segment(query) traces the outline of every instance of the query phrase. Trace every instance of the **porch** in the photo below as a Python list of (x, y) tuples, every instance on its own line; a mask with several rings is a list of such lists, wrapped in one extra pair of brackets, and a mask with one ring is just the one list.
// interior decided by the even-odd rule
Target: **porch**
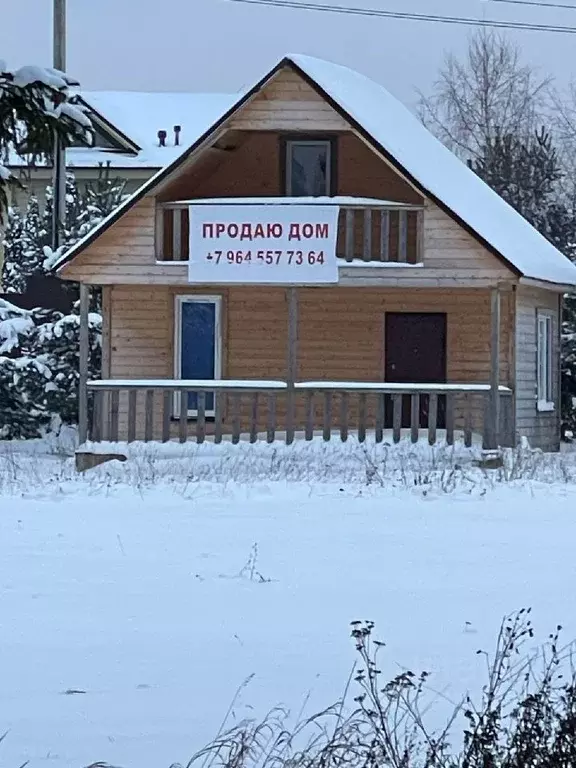
[[(104, 330), (103, 380), (87, 381), (87, 350), (88, 286), (81, 286), (80, 441), (222, 441), (259, 440), (292, 442), (297, 439), (345, 440), (350, 436), (382, 442), (408, 438), (412, 441), (480, 443), (490, 449), (515, 443), (513, 395), (506, 358), (510, 347), (509, 322), (501, 321), (501, 293), (498, 288), (448, 294), (437, 290), (412, 290), (409, 299), (401, 289), (347, 288), (227, 288), (219, 297), (160, 286), (150, 295), (147, 288), (115, 287), (111, 306), (104, 307), (108, 325)], [(194, 311), (210, 308), (216, 330), (214, 366), (201, 378), (191, 378), (182, 367), (182, 333), (177, 314), (184, 306)], [(413, 378), (394, 376), (405, 354), (388, 332), (398, 325), (387, 320), (407, 318), (444, 319), (444, 330), (437, 336), (428, 333), (428, 324), (417, 353), (408, 355)], [(425, 363), (439, 361), (436, 378), (426, 379)], [(400, 326), (400, 341), (406, 341), (406, 326)], [(435, 311), (440, 303), (445, 313)]]

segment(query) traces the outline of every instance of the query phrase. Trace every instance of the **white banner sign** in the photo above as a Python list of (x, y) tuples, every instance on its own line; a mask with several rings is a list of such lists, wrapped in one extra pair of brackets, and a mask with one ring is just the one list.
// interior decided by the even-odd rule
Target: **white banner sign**
[(338, 283), (338, 269), (336, 257), (336, 245), (339, 210), (337, 206), (321, 205), (190, 205), (189, 283), (289, 284)]

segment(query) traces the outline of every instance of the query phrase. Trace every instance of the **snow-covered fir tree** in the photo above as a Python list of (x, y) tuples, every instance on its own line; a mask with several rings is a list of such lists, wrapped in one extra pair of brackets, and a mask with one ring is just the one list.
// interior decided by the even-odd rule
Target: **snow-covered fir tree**
[[(77, 414), (79, 323), (78, 313), (65, 315), (54, 310), (24, 310), (0, 299), (0, 439), (29, 438), (38, 437), (52, 422), (77, 423)], [(93, 378), (99, 377), (101, 358), (101, 315), (92, 312), (89, 317), (89, 375)]]
[(3, 245), (4, 255), (2, 274), (0, 278), (0, 290), (9, 293), (22, 293), (26, 288), (26, 278), (21, 266), (24, 261), (23, 251), (24, 245), (23, 239), (24, 223), (24, 218), (18, 207), (9, 207), (7, 217), (7, 225), (4, 235)]
[(125, 197), (125, 190), (126, 182), (120, 178), (112, 176), (110, 163), (100, 165), (97, 180), (88, 183), (82, 197), (82, 211), (80, 217), (80, 228), (77, 236), (82, 237), (120, 205)]
[(4, 61), (0, 59), (0, 223), (8, 207), (8, 185), (17, 183), (2, 162), (14, 150), (28, 155), (33, 159), (49, 155), (53, 146), (54, 134), (57, 133), (64, 146), (68, 146), (77, 138), (83, 139), (91, 133), (92, 126), (82, 107), (72, 103), (74, 95), (69, 86), (78, 84), (63, 73), (50, 68), (34, 66), (24, 66), (14, 70), (9, 69)]
[(100, 167), (98, 178), (83, 189), (79, 188), (72, 172), (66, 175), (66, 195), (65, 228), (63, 233), (63, 244), (56, 254), (50, 249), (52, 224), (53, 192), (51, 187), (47, 186), (42, 206), (35, 195), (30, 196), (26, 210), (22, 212), (16, 208), (9, 209), (4, 240), (5, 251), (1, 282), (3, 291), (7, 293), (23, 293), (26, 289), (26, 283), (29, 278), (49, 271), (60, 254), (75, 244), (121, 203), (124, 197), (125, 181), (111, 175), (109, 165)]
[(50, 378), (50, 371), (45, 362), (45, 357), (36, 355), (33, 350), (34, 344), (35, 326), (31, 313), (0, 300), (0, 439), (6, 439), (36, 437), (41, 429), (49, 420), (44, 404), (45, 388)]
[(494, 138), (485, 144), (479, 157), (470, 160), (468, 164), (480, 177), (545, 236), (560, 247), (565, 246), (567, 241), (566, 228), (571, 225), (569, 213), (561, 201), (563, 173), (558, 153), (550, 135), (544, 128), (525, 137), (496, 132)]
[[(36, 325), (34, 337), (34, 352), (45, 357), (45, 362), (50, 372), (50, 379), (46, 386), (43, 406), (51, 418), (57, 417), (66, 424), (76, 424), (78, 417), (78, 399), (77, 395), (79, 379), (78, 359), (79, 345), (79, 315), (77, 305), (73, 314), (64, 315), (54, 310), (43, 310), (34, 312), (34, 321)], [(88, 370), (90, 378), (99, 378), (101, 369), (101, 329), (102, 319), (100, 314), (92, 312), (89, 315), (89, 349)]]
[[(0, 302), (0, 436), (6, 438), (35, 437), (56, 420), (72, 424), (77, 422), (78, 359), (79, 350), (79, 318), (77, 302), (72, 313), (64, 314), (54, 310), (40, 309), (24, 311), (6, 302)], [(42, 211), (37, 199), (31, 198), (24, 216), (16, 211), (11, 211), (7, 241), (7, 257), (3, 272), (7, 290), (22, 292), (29, 277), (50, 270), (55, 255), (50, 251), (52, 215), (52, 191), (48, 187)], [(92, 229), (123, 200), (124, 182), (111, 177), (109, 167), (103, 167), (97, 180), (84, 190), (79, 190), (73, 175), (68, 174), (66, 192), (66, 220), (63, 249), (68, 248)], [(94, 379), (100, 375), (101, 347), (101, 315), (92, 310), (89, 317), (90, 352), (89, 357), (89, 376)], [(69, 283), (72, 294), (77, 294), (77, 286)], [(92, 309), (98, 308), (96, 300)]]

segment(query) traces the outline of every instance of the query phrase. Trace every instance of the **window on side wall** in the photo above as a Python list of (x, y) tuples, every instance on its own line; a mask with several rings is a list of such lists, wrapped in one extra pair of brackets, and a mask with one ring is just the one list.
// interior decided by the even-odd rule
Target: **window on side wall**
[(333, 182), (332, 175), (333, 148), (331, 139), (297, 139), (286, 141), (285, 150), (285, 165), (286, 195), (298, 197), (307, 196), (315, 197), (320, 196), (330, 196)]
[(553, 353), (553, 315), (547, 312), (537, 311), (537, 409), (540, 411), (554, 411), (553, 378), (553, 368), (554, 364)]

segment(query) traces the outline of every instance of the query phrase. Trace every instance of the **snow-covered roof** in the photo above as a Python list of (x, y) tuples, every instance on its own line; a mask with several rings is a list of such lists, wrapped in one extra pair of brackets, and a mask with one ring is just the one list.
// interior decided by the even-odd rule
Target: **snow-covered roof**
[(296, 54), (287, 57), (321, 88), (421, 186), (467, 225), (524, 276), (533, 279), (562, 284), (576, 285), (576, 267), (571, 262), (447, 148), (399, 101), (382, 86), (363, 75), (343, 66), (307, 56)]
[[(237, 100), (238, 94), (209, 93), (107, 91), (80, 91), (79, 95), (87, 105), (139, 148), (136, 154), (128, 151), (124, 152), (97, 147), (76, 147), (67, 150), (67, 165), (73, 167), (96, 167), (101, 163), (110, 162), (112, 167), (125, 168), (159, 169), (170, 164), (185, 151), (196, 138), (208, 129), (217, 118)], [(159, 146), (158, 130), (165, 130), (167, 134), (166, 147)], [(26, 159), (13, 154), (10, 158), (11, 165), (21, 165), (26, 163)], [(179, 146), (175, 146), (173, 129), (175, 125), (181, 126)]]
[[(209, 109), (198, 123), (197, 136), (187, 135), (188, 152), (192, 152), (208, 131), (239, 107), (283, 65), (292, 66), (328, 97), (335, 108), (379, 149), (425, 194), (450, 213), (521, 275), (530, 279), (563, 285), (576, 285), (576, 267), (434, 136), (422, 124), (408, 109), (382, 86), (361, 74), (341, 65), (299, 54), (292, 54), (285, 57), (269, 72), (251, 88), (225, 103), (225, 97), (218, 113), (213, 103), (212, 127), (207, 121)], [(62, 257), (61, 266), (77, 254), (103, 230), (171, 173), (173, 169), (169, 165), (149, 180), (95, 230)], [(173, 159), (174, 166), (181, 161), (183, 157)]]

